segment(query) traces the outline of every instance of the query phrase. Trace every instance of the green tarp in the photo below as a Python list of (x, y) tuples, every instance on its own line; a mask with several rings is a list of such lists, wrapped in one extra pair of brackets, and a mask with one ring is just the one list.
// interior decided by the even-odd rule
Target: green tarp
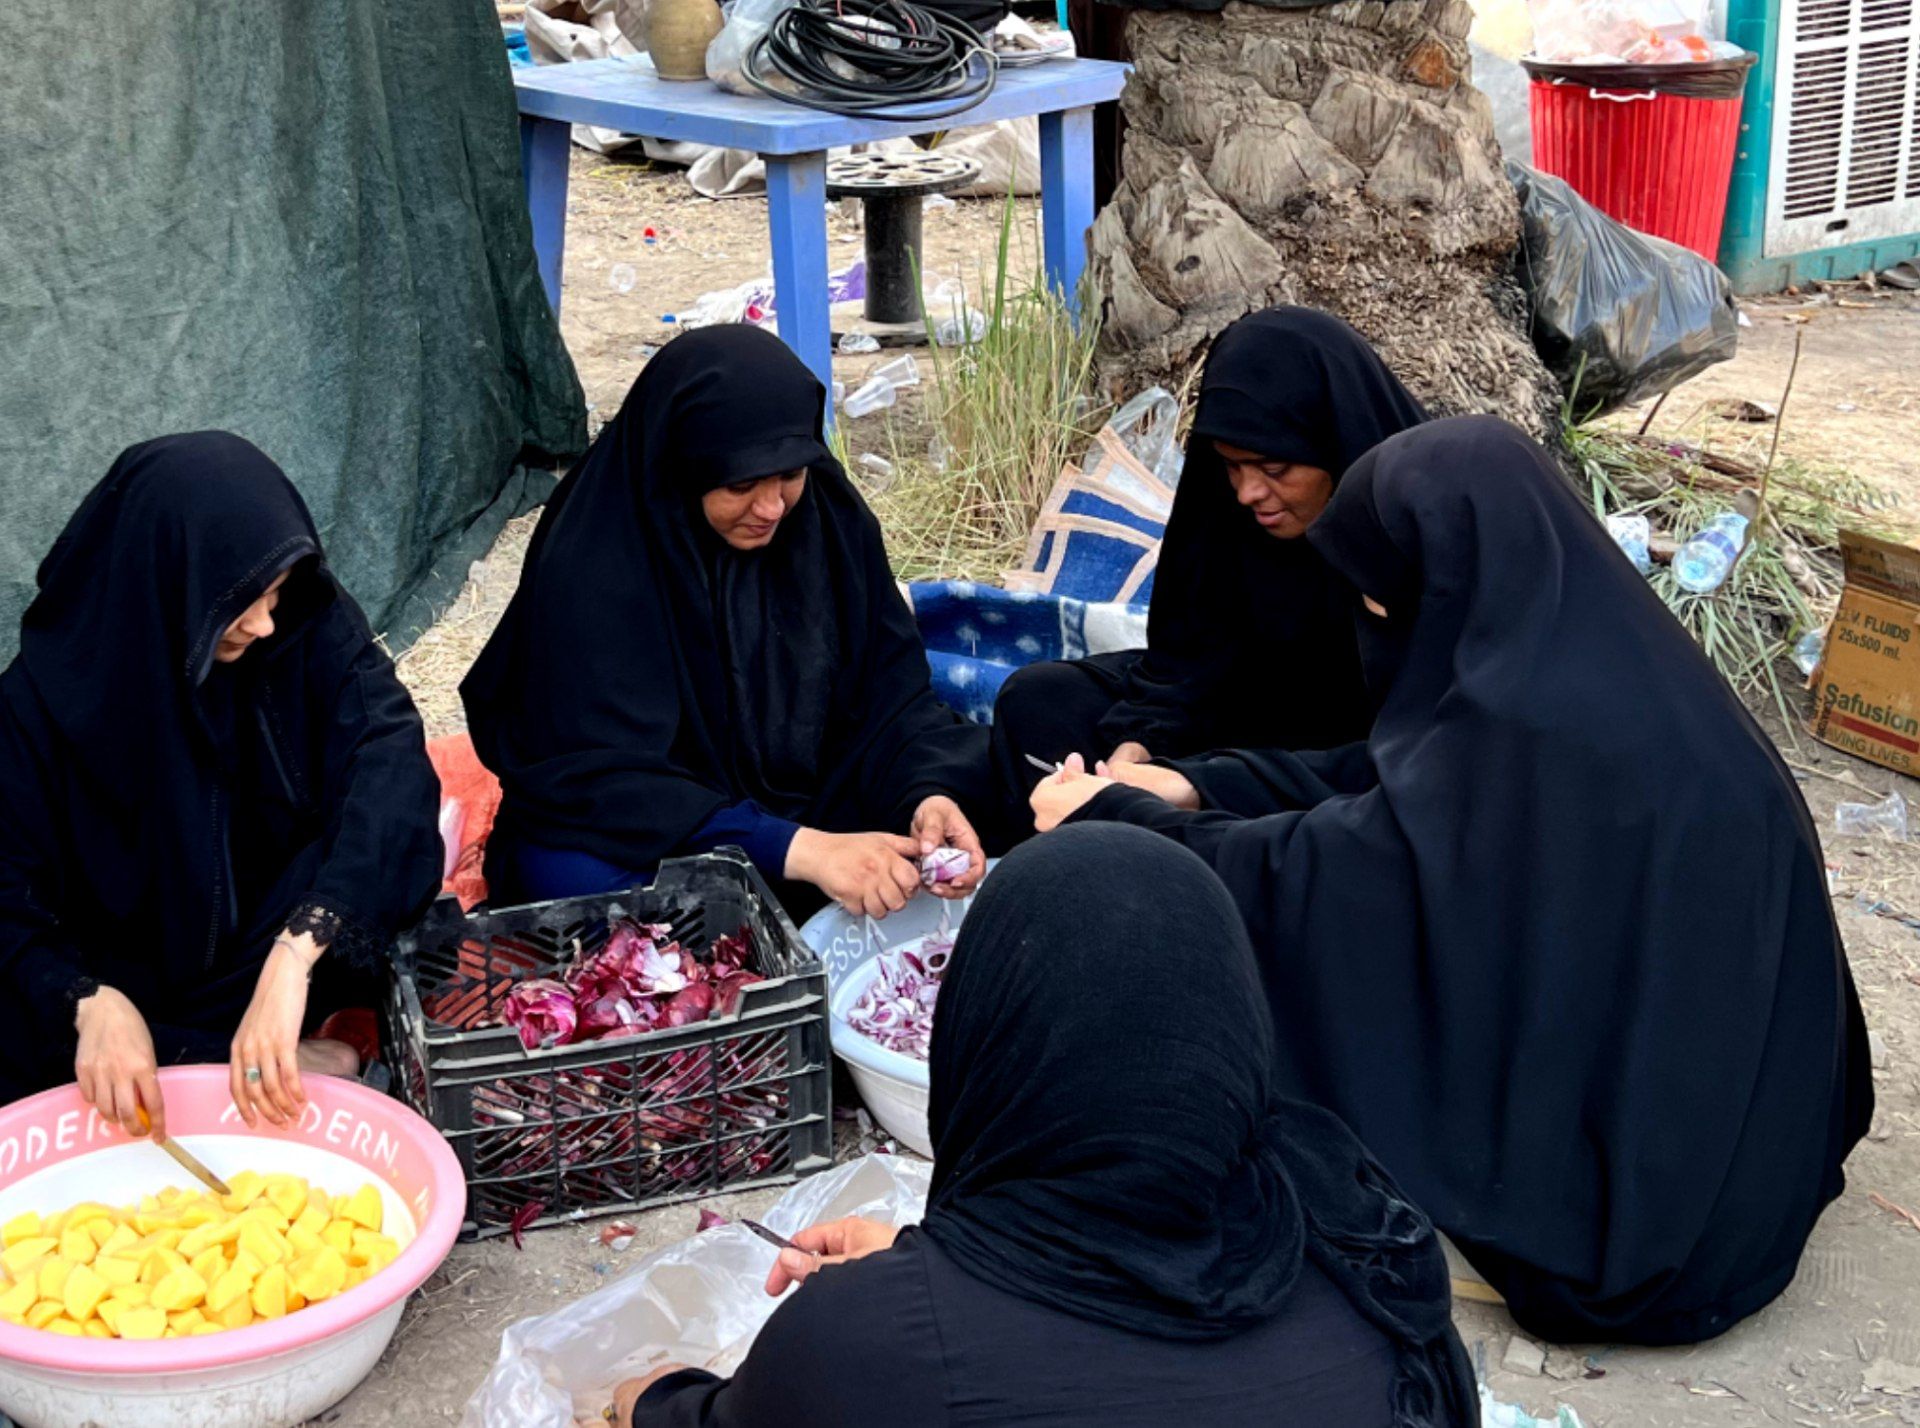
[(174, 431), (224, 427), (250, 438), (287, 469), (312, 507), (333, 563), (378, 628), (403, 645), (431, 618), (507, 518), (546, 495), (553, 466), (585, 446), (584, 400), (536, 271), (522, 194), (515, 108), (499, 23), (488, 0), (292, 0), (266, 5), (145, 0), (86, 8), (24, 6), (12, 14), (0, 98), (0, 659), (10, 658), (37, 564), (80, 498), (128, 443)]

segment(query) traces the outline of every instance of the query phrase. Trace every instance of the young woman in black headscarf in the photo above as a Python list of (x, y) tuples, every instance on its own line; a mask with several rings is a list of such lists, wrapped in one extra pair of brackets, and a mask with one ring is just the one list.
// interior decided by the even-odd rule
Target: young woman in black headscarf
[(769, 1276), (769, 1293), (806, 1281), (772, 1316), (732, 1381), (676, 1366), (622, 1386), (614, 1419), (624, 1428), (953, 1428), (1018, 1423), (1040, 1428), (1324, 1428), (1465, 1428), (1479, 1422), (1473, 1377), (1450, 1321), (1448, 1275), (1435, 1231), (1332, 1114), (1280, 1096), (1274, 1083), (1275, 1045), (1252, 951), (1232, 900), (1197, 858), (1136, 829), (1090, 827), (1031, 842), (1005, 858), (968, 912), (941, 989), (930, 1064), (933, 1183), (923, 1224), (904, 1231), (851, 1219), (802, 1231)]
[(1132, 788), (1071, 769), (1035, 792), (1039, 822), (1115, 819), (1153, 828), (1201, 854), (1231, 889), (1261, 954), (1286, 1089), (1339, 1113), (1506, 1299), (1520, 1325), (1549, 1339), (1687, 1343), (1714, 1336), (1767, 1303), (1789, 1283), (1814, 1220), (1843, 1187), (1842, 1161), (1866, 1127), (1873, 1103), (1860, 1009), (1831, 912), (1820, 848), (1802, 797), (1765, 733), (1534, 443), (1493, 417), (1437, 422), (1385, 443), (1353, 468), (1309, 539), (1368, 602), (1358, 615), (1367, 674), (1383, 701), (1368, 744), (1325, 754), (1239, 753), (1113, 771)]
[(1216, 339), (1204, 371), (1185, 463), (1155, 573), (1146, 650), (1030, 666), (1010, 676), (995, 703), (993, 757), (1004, 790), (1020, 805), (1040, 776), (1028, 756), (1054, 763), (1075, 752), (1123, 763), (1229, 747), (1329, 748), (1364, 736), (1371, 718), (1350, 621), (1350, 592), (1303, 536), (1322, 511), (1347, 468), (1377, 442), (1426, 420), (1426, 413), (1358, 333), (1330, 313), (1280, 306), (1242, 318)]
[(38, 593), (22, 619), (19, 653), (0, 678), (0, 1060), (0, 1098), (9, 1099), (74, 1079), (100, 1113), (140, 1135), (142, 1113), (165, 1134), (157, 1065), (227, 1060), (242, 1116), (284, 1123), (299, 1113), (302, 1071), (354, 1072), (351, 1047), (300, 1040), (330, 1012), (380, 995), (373, 975), (396, 931), (423, 911), (441, 882), (436, 785), (416, 711), (357, 608), (332, 578), (306, 505), (273, 461), (238, 436), (202, 431), (130, 447), (75, 513), (38, 571)]
[(533, 538), (515, 599), (461, 689), (476, 750), (505, 788), (485, 867), (495, 905), (610, 890), (649, 880), (661, 859), (737, 844), (771, 879), (810, 884), (850, 910), (878, 917), (901, 907), (920, 885), (919, 857), (943, 845), (966, 850), (973, 866), (937, 893), (958, 896), (976, 885), (985, 857), (957, 801), (990, 784), (985, 731), (964, 723), (933, 696), (925, 649), (889, 570), (878, 524), (824, 444), (822, 385), (774, 335), (748, 326), (717, 326), (682, 335), (648, 363), (617, 415), (549, 501)]

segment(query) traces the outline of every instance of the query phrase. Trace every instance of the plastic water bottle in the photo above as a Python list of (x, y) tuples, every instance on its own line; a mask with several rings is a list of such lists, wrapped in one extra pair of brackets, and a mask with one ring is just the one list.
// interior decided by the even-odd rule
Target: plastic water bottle
[(840, 353), (850, 355), (868, 354), (880, 351), (880, 342), (870, 334), (850, 331), (842, 335), (837, 344), (837, 349)]
[(1739, 554), (1749, 523), (1747, 517), (1735, 512), (1722, 512), (1692, 537), (1673, 557), (1672, 568), (1675, 579), (1686, 590), (1698, 594), (1711, 592), (1722, 584)]
[(895, 405), (896, 391), (892, 381), (875, 375), (846, 398), (843, 409), (848, 417), (856, 419)]
[(1607, 529), (1616, 543), (1642, 574), (1649, 573), (1652, 565), (1650, 550), (1651, 528), (1647, 517), (1639, 514), (1616, 514), (1605, 517)]

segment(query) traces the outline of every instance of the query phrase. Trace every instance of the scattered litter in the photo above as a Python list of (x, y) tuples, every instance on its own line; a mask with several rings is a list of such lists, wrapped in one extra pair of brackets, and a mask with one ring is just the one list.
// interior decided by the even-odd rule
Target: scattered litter
[(659, 352), (659, 346), (652, 344), (642, 344), (635, 349), (634, 355), (644, 361), (649, 359)]
[(953, 347), (979, 342), (985, 338), (989, 325), (986, 316), (975, 308), (967, 307), (962, 315), (943, 317), (935, 324), (935, 344), (944, 347)]
[(1519, 1334), (1515, 1334), (1509, 1340), (1501, 1361), (1501, 1367), (1508, 1372), (1531, 1376), (1539, 1376), (1545, 1371), (1546, 1351), (1543, 1346)]
[(1916, 1231), (1920, 1231), (1920, 1215), (1893, 1201), (1876, 1191), (1869, 1193), (1869, 1199), (1877, 1207), (1905, 1221)]
[(1751, 328), (1753, 325), (1752, 321), (1744, 310), (1739, 310), (1736, 315), (1737, 319), (1737, 325), (1742, 328)]
[(1547, 1377), (1563, 1381), (1572, 1381), (1604, 1376), (1605, 1371), (1592, 1366), (1583, 1354), (1571, 1350), (1556, 1348), (1548, 1351), (1543, 1371)]
[(833, 407), (837, 409), (843, 404), (847, 393), (847, 388), (844, 382), (836, 380), (831, 383), (831, 398)]
[(728, 1218), (706, 1208), (702, 1208), (699, 1212), (696, 1228), (696, 1233), (703, 1233), (707, 1231), (730, 1223)]
[(1840, 412), (1845, 413), (1852, 413), (1858, 410), (1857, 404), (1850, 402), (1840, 402), (1835, 404), (1835, 409)]
[(1892, 1360), (1883, 1356), (1872, 1361), (1863, 1372), (1862, 1384), (1866, 1390), (1894, 1396), (1920, 1395), (1920, 1368)]
[(664, 324), (669, 325), (673, 325), (677, 323), (677, 315), (670, 312), (662, 314), (660, 321)]
[(643, 242), (648, 245), (656, 245), (660, 235), (656, 228), (649, 226), (643, 229)]
[(930, 214), (943, 214), (957, 207), (956, 201), (944, 194), (934, 194), (927, 197), (923, 203), (923, 212)]
[(1554, 1418), (1536, 1418), (1520, 1406), (1500, 1402), (1494, 1398), (1484, 1382), (1479, 1388), (1482, 1428), (1584, 1428), (1575, 1409), (1565, 1405), (1559, 1405)]
[(1683, 1383), (1689, 1393), (1698, 1396), (1714, 1398), (1743, 1398), (1739, 1393), (1716, 1381), (1704, 1380), (1699, 1384)]
[(1744, 544), (1749, 518), (1737, 511), (1724, 511), (1715, 516), (1678, 550), (1672, 562), (1673, 577), (1681, 587), (1695, 594), (1706, 594), (1715, 590), (1725, 581)]
[(1824, 654), (1826, 639), (1825, 630), (1816, 629), (1808, 631), (1801, 636), (1792, 649), (1791, 658), (1804, 675), (1810, 678), (1818, 667)]
[(1709, 411), (1723, 419), (1739, 422), (1761, 424), (1773, 422), (1778, 418), (1778, 404), (1737, 398), (1719, 399), (1709, 405)]
[(1533, 24), (1533, 58), (1561, 63), (1648, 64), (1679, 64), (1736, 58), (1745, 53), (1740, 47), (1713, 37), (1709, 5), (1703, 0), (1536, 0), (1528, 6)]
[(872, 376), (887, 378), (897, 389), (918, 386), (921, 380), (919, 371), (912, 354), (904, 354), (899, 357), (885, 363), (874, 369)]
[(604, 1225), (599, 1234), (599, 1242), (602, 1246), (618, 1252), (628, 1248), (637, 1234), (637, 1227), (629, 1222), (617, 1220)]
[(896, 400), (896, 392), (892, 382), (882, 377), (874, 376), (846, 398), (843, 409), (850, 418), (860, 418), (877, 411), (892, 407)]
[(932, 437), (929, 444), (929, 461), (936, 472), (944, 473), (948, 469), (952, 455), (951, 448), (943, 435), (937, 432)]
[(613, 264), (609, 271), (609, 286), (619, 293), (629, 293), (637, 284), (637, 272), (633, 265), (623, 262)]
[(878, 340), (870, 334), (858, 332), (847, 332), (838, 340), (837, 349), (843, 355), (859, 355), (877, 352), (881, 349)]
[(863, 469), (872, 473), (883, 480), (889, 480), (893, 477), (895, 469), (892, 462), (874, 453), (865, 453), (858, 458), (857, 465)]
[(1653, 567), (1650, 551), (1651, 531), (1649, 519), (1643, 514), (1612, 514), (1605, 518), (1607, 528), (1614, 541), (1642, 574), (1649, 573)]
[(508, 1226), (513, 1244), (516, 1250), (524, 1250), (523, 1234), (544, 1211), (546, 1207), (543, 1201), (533, 1200), (522, 1204), (510, 1217)]
[(1874, 1070), (1884, 1070), (1888, 1068), (1890, 1059), (1888, 1046), (1882, 1033), (1877, 1030), (1869, 1029), (1867, 1036), (1870, 1066)]
[(1889, 793), (1884, 800), (1876, 803), (1842, 802), (1835, 807), (1835, 829), (1838, 834), (1850, 836), (1866, 836), (1878, 833), (1903, 841), (1907, 839), (1909, 826), (1906, 799), (1896, 790)]

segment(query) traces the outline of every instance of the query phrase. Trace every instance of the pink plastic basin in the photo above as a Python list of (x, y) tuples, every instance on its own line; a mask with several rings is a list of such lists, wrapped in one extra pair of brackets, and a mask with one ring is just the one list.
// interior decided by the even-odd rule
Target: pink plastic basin
[[(302, 1078), (309, 1100), (297, 1127), (248, 1130), (231, 1103), (226, 1066), (193, 1066), (160, 1072), (170, 1134), (222, 1178), (244, 1169), (300, 1174), (340, 1195), (371, 1181), (381, 1189), (388, 1228), (403, 1245), (395, 1262), (357, 1287), (280, 1320), (207, 1336), (142, 1342), (65, 1337), (0, 1321), (0, 1408), (28, 1428), (85, 1428), (105, 1424), (165, 1428), (274, 1428), (302, 1423), (347, 1395), (385, 1351), (408, 1297), (445, 1259), (464, 1216), (465, 1182), (457, 1160), (437, 1131), (406, 1107), (357, 1083), (313, 1075)], [(85, 1199), (121, 1207), (169, 1185), (192, 1189), (199, 1185), (162, 1152), (105, 1121), (69, 1085), (0, 1108), (0, 1223), (28, 1209), (52, 1214)]]

